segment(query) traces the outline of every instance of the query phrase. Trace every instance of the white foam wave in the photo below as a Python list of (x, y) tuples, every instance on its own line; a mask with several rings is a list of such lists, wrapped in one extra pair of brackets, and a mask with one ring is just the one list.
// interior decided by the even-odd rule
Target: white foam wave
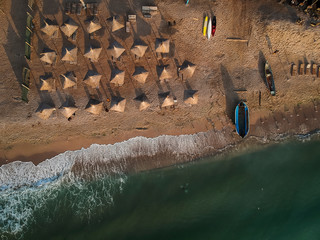
[(104, 145), (93, 144), (88, 148), (75, 151), (68, 151), (42, 162), (36, 166), (30, 162), (13, 162), (0, 167), (0, 191), (10, 188), (17, 188), (25, 185), (30, 186), (36, 186), (48, 183), (54, 181), (60, 177), (71, 172), (73, 168), (77, 165), (77, 171), (80, 176), (85, 176), (90, 168), (92, 174), (96, 174), (100, 171), (106, 171), (102, 166), (106, 163), (114, 163), (108, 166), (110, 172), (123, 172), (127, 171), (127, 159), (138, 158), (141, 156), (146, 157), (151, 157), (163, 153), (169, 154), (176, 159), (192, 157), (198, 157), (202, 154), (215, 149), (221, 148), (230, 143), (230, 140), (227, 139), (229, 135), (224, 131), (209, 131), (209, 132), (186, 135), (175, 136), (163, 135), (155, 138), (137, 137), (119, 143)]

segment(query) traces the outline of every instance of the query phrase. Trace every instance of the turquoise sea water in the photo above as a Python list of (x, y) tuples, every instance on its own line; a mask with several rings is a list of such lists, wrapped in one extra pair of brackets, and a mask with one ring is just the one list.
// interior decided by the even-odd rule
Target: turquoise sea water
[[(19, 237), (26, 239), (156, 239), (279, 239), (306, 239), (311, 240), (320, 238), (320, 142), (316, 140), (303, 143), (293, 142), (270, 145), (257, 150), (241, 154), (234, 154), (218, 158), (210, 157), (192, 163), (125, 176), (121, 174), (92, 181), (62, 181), (31, 189), (20, 189), (13, 192), (0, 191), (0, 210), (10, 204), (14, 208), (7, 217), (0, 220), (0, 228), (2, 239), (14, 239)], [(14, 225), (9, 221), (23, 215), (24, 211), (30, 211), (28, 217), (21, 217), (23, 228), (14, 234)], [(18, 216), (13, 216), (16, 210)], [(12, 226), (6, 228), (6, 224)]]

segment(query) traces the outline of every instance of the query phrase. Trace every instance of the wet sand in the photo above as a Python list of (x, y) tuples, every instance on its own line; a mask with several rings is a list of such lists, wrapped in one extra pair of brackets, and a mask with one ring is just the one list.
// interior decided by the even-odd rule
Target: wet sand
[[(311, 103), (306, 105), (294, 107), (291, 111), (283, 112), (276, 112), (265, 115), (265, 111), (250, 115), (250, 131), (248, 137), (243, 139), (236, 134), (234, 126), (230, 124), (225, 127), (219, 129), (215, 128), (206, 132), (210, 136), (214, 136), (221, 132), (225, 132), (227, 141), (223, 143), (208, 140), (208, 146), (213, 148), (204, 150), (201, 154), (195, 156), (196, 158), (208, 155), (220, 153), (224, 149), (229, 149), (237, 145), (241, 145), (254, 144), (266, 143), (289, 138), (295, 135), (303, 135), (315, 132), (320, 129), (319, 124), (320, 113), (318, 112), (316, 103)], [(90, 138), (82, 137), (71, 137), (67, 139), (57, 139), (49, 143), (45, 144), (38, 143), (34, 144), (17, 144), (1, 153), (0, 165), (15, 161), (31, 161), (36, 165), (44, 160), (49, 159), (57, 155), (66, 151), (72, 151), (90, 147), (91, 144), (99, 144), (106, 145), (124, 141), (137, 136), (142, 136), (152, 138), (159, 136), (158, 132), (144, 131), (133, 131), (117, 137), (111, 136), (94, 137)], [(153, 156), (156, 160), (149, 162), (150, 158), (143, 160), (143, 158), (132, 160), (130, 166), (131, 170), (143, 170), (167, 166), (173, 163), (165, 160), (167, 159), (162, 153), (158, 156)], [(197, 128), (184, 129), (183, 133), (180, 130), (168, 132), (165, 134), (178, 136), (182, 134), (194, 134), (206, 130), (199, 126)], [(193, 160), (192, 156), (188, 161)], [(188, 159), (183, 158), (182, 162)], [(159, 157), (162, 159), (160, 162)]]

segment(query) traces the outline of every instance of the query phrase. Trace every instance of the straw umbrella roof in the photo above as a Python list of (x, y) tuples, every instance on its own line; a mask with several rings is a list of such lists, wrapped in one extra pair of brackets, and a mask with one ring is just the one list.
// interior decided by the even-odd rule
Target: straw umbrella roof
[(142, 43), (136, 43), (132, 46), (131, 51), (131, 52), (138, 56), (139, 57), (143, 57), (148, 47), (148, 46)]
[(125, 50), (123, 46), (119, 43), (116, 41), (115, 41), (108, 47), (107, 52), (109, 54), (115, 58), (117, 58), (121, 56)]
[(63, 47), (62, 52), (62, 59), (60, 60), (70, 62), (75, 62), (76, 64), (77, 60), (77, 47), (75, 46), (71, 47)]
[(86, 21), (87, 27), (87, 32), (91, 34), (92, 33), (96, 31), (97, 31), (102, 28), (101, 24), (99, 23), (99, 19), (95, 17), (92, 18)]
[(111, 105), (110, 110), (118, 112), (124, 112), (126, 103), (126, 99), (121, 97), (113, 97), (111, 101)]
[(102, 75), (92, 70), (89, 70), (86, 75), (83, 81), (84, 81), (84, 83), (93, 88), (99, 88), (100, 82)]
[(46, 63), (51, 64), (55, 63), (57, 54), (56, 53), (55, 51), (49, 49), (45, 49), (41, 54), (40, 52), (40, 60)]
[(45, 76), (41, 76), (40, 79), (40, 88), (38, 88), (42, 91), (51, 91), (53, 89), (54, 79), (52, 77), (46, 78)]
[(172, 78), (172, 75), (170, 71), (169, 70), (169, 65), (161, 65), (163, 66), (159, 66), (159, 79), (162, 80), (168, 79)]
[(137, 67), (136, 66), (135, 71), (133, 74), (133, 78), (140, 83), (144, 84), (145, 83), (147, 78), (149, 74), (149, 72), (142, 67)]
[(174, 105), (174, 100), (170, 93), (171, 92), (166, 92), (158, 95), (162, 98), (163, 98), (163, 101), (161, 106), (162, 108), (164, 107), (168, 107)]
[(115, 17), (113, 17), (112, 22), (112, 32), (114, 32), (124, 27), (124, 24), (120, 23), (118, 19)]
[(86, 51), (84, 55), (84, 56), (88, 58), (93, 62), (97, 62), (99, 58), (100, 54), (102, 50), (102, 48), (100, 47), (96, 47), (90, 46)]
[(77, 24), (72, 18), (68, 18), (66, 22), (60, 27), (61, 31), (68, 37), (72, 37), (70, 36), (77, 30), (79, 26)]
[(196, 65), (188, 61), (184, 61), (180, 68), (179, 73), (182, 74), (184, 79), (191, 78), (193, 75), (196, 68)]
[(50, 104), (43, 103), (41, 104), (40, 105), (36, 111), (36, 115), (40, 118), (45, 120), (49, 118), (53, 112), (54, 111), (57, 109), (55, 108), (54, 107), (49, 105)]
[(122, 70), (120, 70), (116, 68), (112, 70), (111, 74), (111, 78), (110, 82), (118, 86), (122, 86), (124, 84), (125, 72)]
[(148, 99), (144, 93), (138, 96), (133, 100), (135, 100), (140, 102), (139, 110), (142, 111), (147, 109), (150, 105), (150, 103)]
[(52, 36), (58, 31), (59, 27), (57, 24), (53, 23), (50, 19), (46, 19), (45, 21), (44, 19), (44, 24), (45, 24), (41, 29), (41, 31), (45, 33), (46, 34), (51, 37)]
[(185, 103), (194, 105), (198, 103), (198, 91), (196, 90), (185, 90), (184, 93), (184, 101)]
[(78, 109), (73, 102), (72, 102), (68, 100), (66, 100), (60, 108), (61, 112), (66, 118), (70, 118)]
[(100, 101), (95, 99), (90, 99), (85, 109), (87, 111), (90, 113), (94, 114), (95, 115), (99, 115), (103, 109), (103, 102)]
[(169, 53), (170, 49), (170, 40), (168, 39), (157, 38), (155, 44), (155, 46), (156, 52), (163, 53)]
[(73, 72), (68, 72), (65, 74), (61, 74), (62, 79), (61, 80), (62, 85), (63, 89), (64, 89), (75, 86), (77, 82), (77, 79)]

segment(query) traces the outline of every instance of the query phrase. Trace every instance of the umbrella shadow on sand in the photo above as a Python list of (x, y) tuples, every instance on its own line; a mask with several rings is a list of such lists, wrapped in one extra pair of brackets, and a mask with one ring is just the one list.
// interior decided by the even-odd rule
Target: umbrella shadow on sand
[(234, 90), (234, 86), (231, 78), (226, 68), (222, 65), (220, 65), (220, 68), (222, 76), (222, 80), (225, 93), (226, 101), (226, 113), (229, 118), (233, 121), (234, 124), (235, 120), (235, 113), (234, 115), (235, 108), (239, 102), (240, 100), (239, 96), (238, 95)]

